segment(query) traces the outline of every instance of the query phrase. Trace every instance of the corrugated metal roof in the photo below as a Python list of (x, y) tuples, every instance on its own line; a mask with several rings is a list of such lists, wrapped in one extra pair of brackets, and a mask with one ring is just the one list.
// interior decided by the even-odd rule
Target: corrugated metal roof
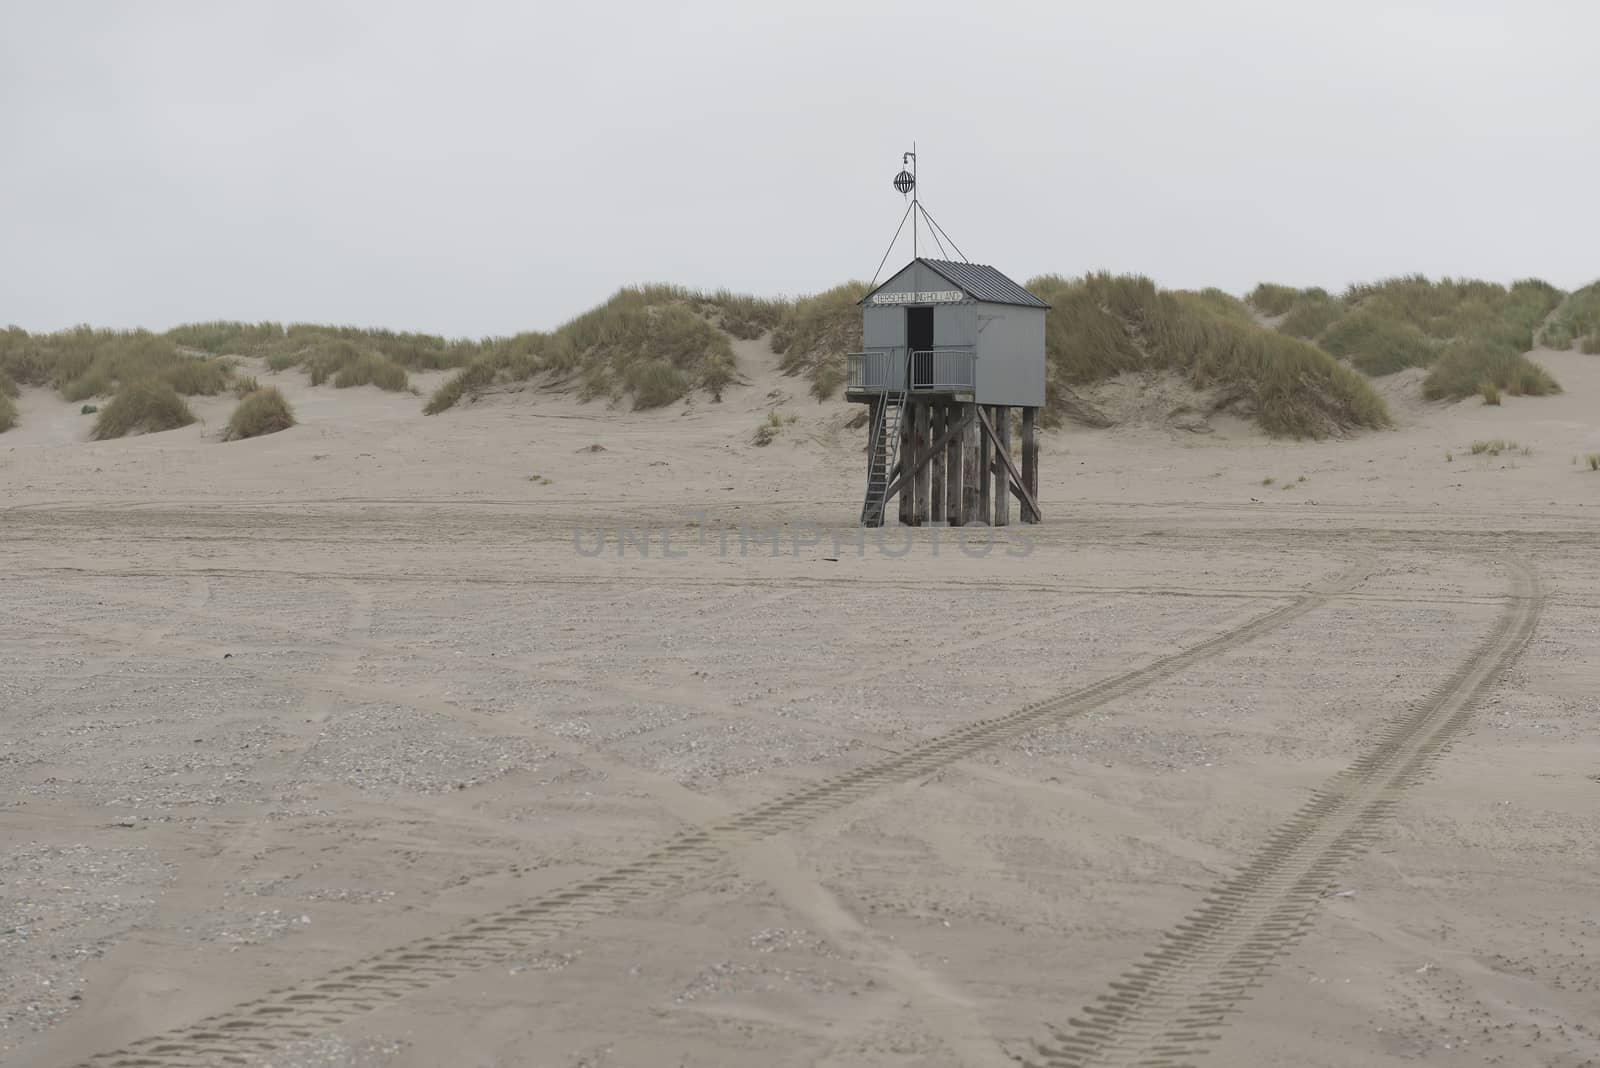
[(979, 300), (996, 303), (1045, 308), (1049, 305), (991, 266), (943, 260), (923, 259), (924, 263)]
[[(944, 260), (921, 258), (914, 262), (921, 262), (935, 271), (976, 300), (993, 303), (1043, 308), (1049, 308), (1048, 304), (991, 266)], [(904, 268), (894, 276), (904, 272)]]

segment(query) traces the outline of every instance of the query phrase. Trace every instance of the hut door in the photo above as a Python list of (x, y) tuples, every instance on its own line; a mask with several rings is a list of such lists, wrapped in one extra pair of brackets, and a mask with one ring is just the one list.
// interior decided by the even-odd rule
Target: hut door
[[(911, 353), (924, 353), (934, 348), (934, 309), (930, 307), (911, 307), (906, 309), (907, 321), (907, 345)], [(912, 388), (926, 388), (932, 384), (932, 355), (914, 356), (911, 369)]]
[(911, 307), (906, 309), (907, 321), (907, 345), (913, 351), (922, 351), (931, 350), (934, 346), (934, 309), (930, 307)]

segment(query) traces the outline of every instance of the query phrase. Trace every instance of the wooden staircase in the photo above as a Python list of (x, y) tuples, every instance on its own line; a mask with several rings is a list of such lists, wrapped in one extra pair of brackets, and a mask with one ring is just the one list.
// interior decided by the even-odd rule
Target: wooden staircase
[(906, 407), (906, 391), (885, 393), (880, 403), (875, 404), (868, 449), (868, 471), (866, 492), (859, 525), (874, 527), (883, 525), (887, 492), (898, 466), (901, 420)]

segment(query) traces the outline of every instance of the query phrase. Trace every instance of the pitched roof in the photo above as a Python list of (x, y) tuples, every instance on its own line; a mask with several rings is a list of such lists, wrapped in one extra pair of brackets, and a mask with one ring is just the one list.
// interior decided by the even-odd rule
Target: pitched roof
[[(1048, 304), (991, 266), (944, 260), (919, 258), (912, 263), (920, 262), (933, 270), (976, 300), (993, 303), (1042, 308), (1049, 308)], [(861, 299), (863, 304), (883, 286), (879, 287)], [(904, 272), (903, 267), (893, 278)]]

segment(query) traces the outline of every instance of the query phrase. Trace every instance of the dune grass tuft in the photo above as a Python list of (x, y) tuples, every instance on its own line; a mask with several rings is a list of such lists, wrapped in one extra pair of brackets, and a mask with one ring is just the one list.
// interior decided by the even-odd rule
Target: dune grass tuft
[(799, 417), (794, 414), (784, 414), (774, 410), (770, 412), (767, 418), (758, 427), (752, 438), (752, 444), (761, 447), (769, 445), (785, 427), (790, 426), (798, 422)]
[(1422, 367), (1431, 363), (1435, 354), (1434, 346), (1422, 331), (1408, 323), (1384, 317), (1370, 310), (1358, 309), (1331, 326), (1319, 340), (1320, 346), (1334, 355), (1349, 358), (1352, 364), (1366, 373), (1379, 376), (1394, 373), (1409, 367)]
[(0, 371), (0, 433), (15, 427), (18, 417), (18, 413), (14, 398), (18, 395), (18, 387), (5, 372)]
[(1278, 329), (1283, 333), (1308, 341), (1317, 339), (1347, 315), (1347, 309), (1322, 289), (1307, 290), (1302, 299), (1296, 303), (1279, 324)]
[(479, 357), (484, 343), (409, 332), (313, 324), (248, 323), (220, 321), (183, 325), (164, 335), (174, 343), (212, 354), (260, 357), (274, 373), (300, 367), (315, 386), (330, 383), (339, 389), (371, 384), (396, 393), (410, 388), (408, 371), (458, 368)]
[(1494, 406), (1499, 406), (1501, 402), (1500, 390), (1494, 382), (1481, 382), (1478, 391), (1482, 398), (1485, 405)]
[(216, 355), (256, 355), (263, 349), (281, 343), (285, 337), (285, 329), (280, 323), (264, 322), (253, 324), (235, 321), (213, 321), (200, 323), (184, 324), (167, 331), (166, 336), (178, 345)]
[(1553, 349), (1566, 350), (1577, 344), (1581, 351), (1590, 354), (1600, 353), (1600, 280), (1569, 295), (1541, 332), (1540, 343)]
[(230, 418), (224, 434), (224, 440), (232, 441), (274, 433), (290, 428), (296, 422), (291, 406), (278, 388), (270, 386), (255, 389), (243, 397)]
[(1515, 395), (1537, 396), (1562, 392), (1559, 383), (1544, 369), (1519, 352), (1509, 351), (1489, 340), (1478, 339), (1449, 345), (1423, 381), (1423, 393), (1429, 399), (1459, 399), (1482, 393), (1484, 385), (1495, 386), (1497, 400), (1500, 391)]
[(195, 423), (195, 418), (184, 399), (169, 383), (153, 379), (127, 383), (119, 389), (110, 402), (98, 414), (91, 434), (96, 441), (117, 438), (136, 433), (151, 433), (180, 428)]
[[(1319, 290), (1296, 291), (1263, 283), (1252, 295), (1253, 305), (1286, 308), (1278, 330), (1310, 340), (1369, 375), (1382, 376), (1411, 367), (1431, 367), (1432, 397), (1469, 396), (1486, 382), (1511, 393), (1554, 392), (1554, 380), (1521, 355), (1533, 347), (1535, 330), (1555, 309), (1575, 306), (1555, 287), (1539, 279), (1518, 280), (1509, 287), (1479, 280), (1446, 278), (1436, 281), (1414, 275), (1352, 286), (1336, 299)], [(1467, 365), (1483, 365), (1493, 374), (1466, 383), (1461, 378)], [(1563, 320), (1557, 315), (1547, 335)]]
[(1509, 287), (1481, 280), (1444, 278), (1436, 282), (1414, 275), (1349, 287), (1343, 299), (1346, 304), (1366, 310), (1383, 319), (1410, 324), (1435, 342), (1488, 338), (1522, 352), (1533, 346), (1533, 331), (1563, 300), (1560, 290), (1539, 279), (1520, 280)]
[(211, 396), (226, 392), (233, 375), (232, 366), (228, 363), (213, 359), (186, 357), (159, 372), (159, 378), (171, 385), (178, 394), (189, 396), (200, 395)]
[(1275, 328), (1280, 332), (1305, 340), (1313, 340), (1346, 314), (1349, 309), (1324, 289), (1316, 287), (1298, 290), (1291, 287), (1263, 282), (1246, 297), (1246, 304), (1262, 314), (1280, 319)]
[(794, 302), (778, 324), (771, 339), (771, 346), (780, 357), (780, 368), (787, 374), (804, 376), (810, 379), (812, 395), (821, 401), (833, 396), (844, 383), (846, 372), (846, 355), (862, 347), (862, 312), (858, 304), (870, 287), (864, 282), (852, 281)]
[(1591, 453), (1586, 455), (1586, 461), (1592, 470), (1600, 470), (1600, 453)]
[(424, 410), (435, 415), (500, 383), (524, 381), (543, 374), (576, 381), (582, 399), (630, 400), (634, 409), (661, 407), (700, 389), (719, 401), (723, 389), (734, 381), (737, 366), (728, 335), (746, 339), (760, 336), (779, 322), (788, 303), (721, 292), (708, 294), (676, 286), (654, 285), (624, 288), (602, 304), (547, 334), (534, 332), (481, 342), (474, 357), (433, 393)]
[(605, 397), (618, 402), (631, 394), (633, 408), (654, 408), (673, 402), (697, 387), (720, 399), (722, 389), (734, 380), (735, 360), (727, 336), (702, 315), (697, 297), (677, 287), (653, 286), (625, 288), (604, 304), (562, 326), (552, 334), (544, 355), (545, 367), (556, 372), (575, 372), (580, 375), (582, 395), (587, 399)]
[(453, 407), (465, 397), (477, 394), (490, 387), (503, 371), (508, 379), (525, 379), (533, 376), (537, 365), (531, 362), (514, 371), (508, 366), (504, 366), (490, 355), (469, 364), (436, 389), (424, 407), (424, 413), (428, 415), (438, 414)]
[(486, 342), (480, 356), (468, 364), (437, 388), (423, 409), (425, 414), (432, 415), (448, 410), (465, 398), (476, 397), (499, 382), (517, 382), (532, 379), (546, 369), (545, 356), (552, 346), (549, 335), (535, 331)]
[(777, 298), (765, 298), (719, 290), (709, 295), (692, 294), (685, 298), (698, 305), (700, 313), (730, 335), (741, 340), (752, 340), (777, 327), (787, 313), (791, 302)]
[(1231, 319), (1246, 323), (1255, 323), (1250, 307), (1238, 298), (1215, 287), (1209, 287), (1196, 291), (1180, 291), (1186, 296), (1194, 298), (1204, 304), (1211, 310)]
[(1260, 283), (1246, 296), (1246, 303), (1265, 316), (1275, 317), (1288, 314), (1301, 296), (1301, 291), (1289, 286), (1269, 283)]
[(656, 408), (669, 404), (685, 395), (689, 390), (688, 378), (668, 360), (656, 358), (636, 361), (630, 364), (624, 373), (625, 388), (633, 397), (633, 407), (637, 410)]
[(46, 354), (42, 336), (37, 338), (16, 326), (11, 326), (0, 332), (0, 375), (14, 385), (53, 386), (51, 360)]
[(172, 339), (143, 330), (127, 331), (97, 330), (85, 326), (50, 334), (31, 335), (15, 327), (0, 333), (0, 371), (19, 383), (54, 388), (68, 401), (77, 402), (110, 395), (126, 384), (148, 380), (164, 382), (182, 395), (213, 395), (226, 390), (233, 370), (228, 362), (211, 357), (184, 352)]
[(347, 388), (370, 384), (387, 391), (398, 392), (409, 388), (409, 379), (405, 369), (384, 356), (371, 350), (357, 354), (347, 361), (340, 361), (336, 371), (326, 364), (319, 364), (317, 371), (312, 374), (315, 383), (319, 372), (325, 380), (330, 370), (335, 388)]
[(1164, 370), (1181, 374), (1197, 389), (1216, 389), (1225, 403), (1240, 406), (1273, 436), (1319, 437), (1351, 428), (1386, 426), (1390, 420), (1385, 404), (1362, 377), (1313, 346), (1215, 311), (1209, 302), (1192, 294), (1161, 291), (1146, 277), (1093, 274), (1075, 280), (1049, 275), (1032, 280), (1027, 287), (1053, 306), (1046, 323), (1047, 387), (1055, 404), (1061, 387), (1097, 381), (1123, 372)]
[(238, 355), (264, 358), (275, 372), (320, 360), (323, 381), (333, 377), (347, 364), (366, 354), (376, 354), (407, 370), (434, 370), (461, 367), (479, 354), (479, 342), (447, 339), (436, 335), (349, 326), (296, 323), (285, 326), (271, 321), (254, 324), (222, 321), (178, 326), (164, 335), (177, 343), (216, 355)]

